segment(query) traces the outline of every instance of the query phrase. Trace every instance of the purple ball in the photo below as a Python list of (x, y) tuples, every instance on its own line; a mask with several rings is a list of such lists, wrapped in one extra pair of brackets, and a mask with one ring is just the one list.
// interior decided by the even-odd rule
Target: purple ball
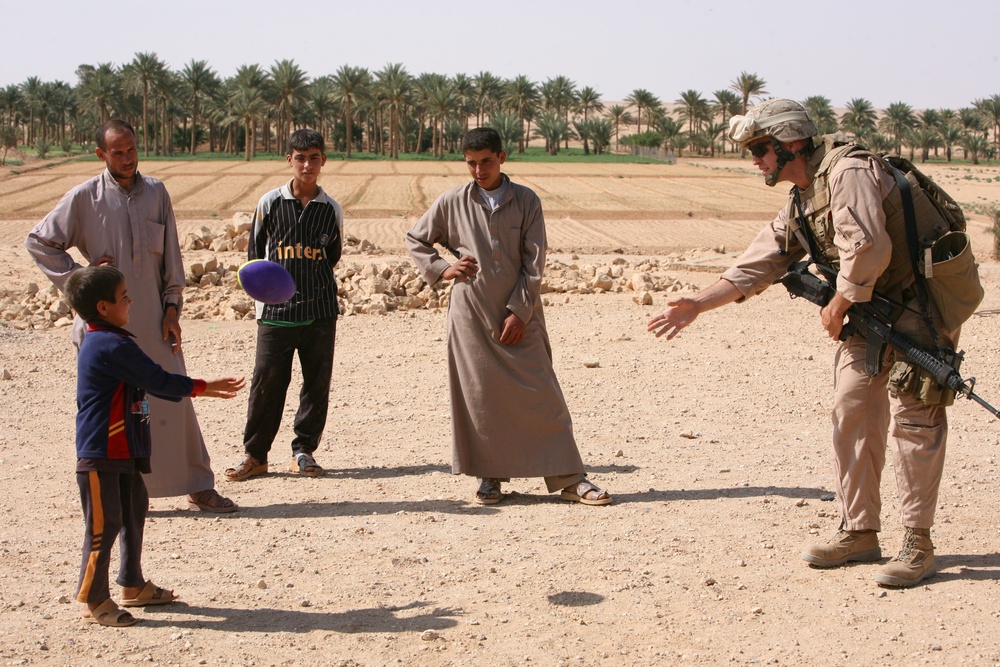
[(269, 304), (278, 304), (286, 302), (293, 297), (296, 291), (296, 287), (293, 277), (284, 267), (275, 262), (262, 259), (256, 259), (243, 264), (238, 271), (238, 281), (247, 294), (257, 301)]

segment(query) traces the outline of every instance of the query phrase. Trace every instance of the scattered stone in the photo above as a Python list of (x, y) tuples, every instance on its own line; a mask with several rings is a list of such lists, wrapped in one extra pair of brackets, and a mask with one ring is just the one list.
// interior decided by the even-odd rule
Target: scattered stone
[(587, 358), (582, 361), (585, 368), (596, 368), (600, 367), (600, 363), (599, 359), (595, 358)]
[(5, 368), (0, 370), (0, 379), (7, 381), (12, 380), (13, 378), (9, 371)]
[[(345, 239), (344, 258), (335, 269), (338, 285), (338, 302), (344, 315), (384, 315), (391, 312), (447, 308), (452, 287), (451, 282), (428, 285), (410, 261), (388, 259), (379, 263), (351, 262), (349, 256), (385, 254), (383, 250), (369, 241), (348, 235)], [(697, 286), (663, 274), (667, 265), (684, 257), (671, 255), (665, 260), (646, 258), (633, 265), (624, 257), (616, 257), (610, 264), (586, 265), (564, 263), (554, 258), (547, 262), (542, 292), (565, 295), (559, 300), (545, 298), (544, 303), (570, 303), (570, 294), (634, 291), (636, 304), (652, 305), (652, 291), (697, 291)], [(183, 319), (228, 320), (252, 320), (255, 315), (254, 304), (239, 287), (236, 275), (239, 263), (223, 254), (194, 262), (187, 267)], [(22, 292), (0, 291), (0, 321), (18, 330), (69, 327), (72, 323), (72, 312), (68, 303), (54, 286), (41, 287), (32, 282)], [(239, 213), (217, 233), (206, 227), (187, 235), (182, 245), (183, 250), (211, 250), (218, 253), (245, 252), (251, 223), (250, 215)]]
[(620, 458), (624, 457), (624, 453), (623, 450), (619, 449), (615, 451), (613, 456), (616, 458)]
[(433, 630), (425, 630), (420, 634), (420, 639), (424, 641), (433, 641), (439, 638), (440, 634)]
[(264, 579), (260, 579), (257, 583), (256, 585), (258, 589), (267, 589), (268, 585)]

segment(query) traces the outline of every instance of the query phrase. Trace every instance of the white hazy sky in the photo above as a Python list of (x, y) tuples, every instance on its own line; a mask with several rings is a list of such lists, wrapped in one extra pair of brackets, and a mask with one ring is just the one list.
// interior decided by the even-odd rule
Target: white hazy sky
[(522, 73), (539, 82), (561, 74), (600, 92), (605, 101), (621, 101), (635, 88), (646, 88), (667, 103), (676, 101), (682, 91), (694, 89), (710, 100), (713, 91), (728, 87), (742, 70), (764, 77), (769, 95), (798, 99), (823, 94), (839, 108), (855, 97), (865, 97), (881, 108), (900, 100), (918, 108), (959, 108), (1000, 91), (1000, 3), (996, 0), (743, 0), (574, 0), (508, 0), (490, 3), (458, 2), (451, 0), (323, 0), (315, 2), (263, 0), (141, 0), (124, 3), (93, 3), (76, 0), (32, 0), (2, 3), (5, 24), (0, 41), (0, 86), (21, 82), (31, 75), (75, 84), (79, 64), (126, 63), (139, 51), (154, 51), (176, 71), (193, 59), (204, 59), (222, 77), (231, 76), (240, 64), (258, 63), (267, 68), (279, 59), (292, 59), (311, 76), (331, 74), (344, 63), (376, 70), (391, 62), (402, 62), (410, 73), (473, 74), (486, 70), (506, 79)]

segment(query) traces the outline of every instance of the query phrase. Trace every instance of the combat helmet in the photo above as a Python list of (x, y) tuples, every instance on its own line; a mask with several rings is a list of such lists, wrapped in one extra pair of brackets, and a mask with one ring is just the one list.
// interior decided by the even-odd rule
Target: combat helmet
[[(742, 150), (757, 139), (769, 137), (778, 159), (777, 168), (774, 173), (766, 177), (765, 181), (768, 186), (775, 185), (781, 170), (785, 164), (799, 155), (808, 153), (812, 148), (811, 138), (818, 134), (818, 130), (804, 106), (793, 100), (780, 98), (766, 101), (748, 110), (746, 115), (738, 115), (731, 117), (729, 125), (729, 136)], [(800, 150), (793, 153), (781, 146), (781, 142), (790, 142), (805, 139), (807, 145)]]

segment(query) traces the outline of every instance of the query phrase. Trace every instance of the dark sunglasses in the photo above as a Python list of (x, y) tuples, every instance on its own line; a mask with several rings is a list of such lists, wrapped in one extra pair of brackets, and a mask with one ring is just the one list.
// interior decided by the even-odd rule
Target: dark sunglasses
[(771, 145), (770, 141), (766, 141), (748, 146), (748, 149), (753, 156), (758, 159), (762, 159), (767, 154), (770, 149)]

